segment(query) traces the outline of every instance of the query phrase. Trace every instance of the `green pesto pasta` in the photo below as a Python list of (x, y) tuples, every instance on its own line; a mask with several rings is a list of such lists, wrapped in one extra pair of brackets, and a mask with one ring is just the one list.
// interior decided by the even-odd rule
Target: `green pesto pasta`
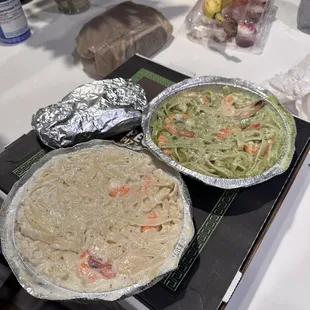
[(282, 155), (285, 138), (285, 130), (283, 122), (277, 111), (254, 94), (241, 90), (230, 90), (227, 86), (217, 91), (207, 90), (203, 87), (196, 87), (182, 91), (165, 99), (153, 119), (151, 125), (151, 131), (152, 139), (165, 154), (186, 168), (208, 176), (224, 178), (243, 178), (260, 174), (275, 164)]

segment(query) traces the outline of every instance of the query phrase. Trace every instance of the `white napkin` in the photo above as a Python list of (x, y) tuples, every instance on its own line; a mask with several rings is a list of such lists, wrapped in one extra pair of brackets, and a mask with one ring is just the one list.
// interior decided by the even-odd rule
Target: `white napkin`
[(292, 109), (292, 106), (295, 107), (298, 113), (299, 117), (305, 120), (310, 121), (310, 54), (308, 54), (301, 62), (292, 68), (287, 72), (283, 74), (279, 74), (270, 79), (266, 81), (262, 84), (263, 87), (269, 90), (278, 98), (281, 103), (287, 107), (290, 111), (294, 113), (294, 109)]

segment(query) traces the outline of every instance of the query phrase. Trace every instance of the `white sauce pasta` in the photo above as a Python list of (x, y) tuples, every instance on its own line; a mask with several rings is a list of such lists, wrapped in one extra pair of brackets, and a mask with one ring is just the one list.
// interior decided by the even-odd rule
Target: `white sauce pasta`
[(56, 284), (73, 290), (87, 292), (96, 292), (114, 290), (137, 283), (146, 282), (158, 275), (158, 269), (172, 253), (179, 238), (183, 219), (183, 204), (178, 180), (157, 166), (149, 155), (110, 145), (87, 149), (68, 154), (56, 156), (46, 164), (27, 182), (18, 211), (15, 232), (16, 244), (23, 258), (35, 272), (48, 278)]

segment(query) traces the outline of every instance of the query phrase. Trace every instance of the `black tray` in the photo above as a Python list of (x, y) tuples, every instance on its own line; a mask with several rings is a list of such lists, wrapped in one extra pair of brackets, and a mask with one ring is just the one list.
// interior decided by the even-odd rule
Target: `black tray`
[[(167, 276), (164, 280), (142, 293), (136, 296), (140, 301), (152, 309), (160, 310), (164, 309), (179, 310), (201, 309), (214, 310), (224, 307), (230, 296), (225, 295), (228, 289), (232, 292), (245, 271), (269, 226), (279, 208), (297, 174), (299, 169), (309, 150), (309, 142), (310, 124), (295, 118), (297, 127), (296, 150), (292, 163), (287, 172), (264, 183), (245, 189), (225, 190), (207, 186), (200, 182), (184, 176), (185, 181), (189, 189), (193, 204), (196, 234), (190, 246), (183, 257), (178, 269)], [(7, 193), (15, 182), (28, 170), (31, 165), (49, 151), (39, 143), (33, 131), (22, 137), (7, 148), (0, 156), (0, 189)], [(166, 87), (187, 77), (179, 73), (139, 57), (135, 56), (111, 74), (108, 78), (119, 77), (130, 78), (139, 83), (145, 89), (148, 100), (154, 97)], [(123, 136), (115, 137), (115, 140), (131, 144), (141, 143), (142, 135), (139, 130), (134, 130)], [(230, 287), (234, 279), (235, 286)]]

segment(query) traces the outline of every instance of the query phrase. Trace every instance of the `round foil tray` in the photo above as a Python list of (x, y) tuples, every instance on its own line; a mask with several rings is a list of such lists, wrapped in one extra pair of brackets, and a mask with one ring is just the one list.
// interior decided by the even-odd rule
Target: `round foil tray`
[[(190, 78), (169, 87), (162, 92), (150, 102), (148, 109), (144, 111), (142, 118), (142, 126), (144, 135), (143, 144), (157, 157), (175, 169), (184, 174), (197, 179), (208, 185), (226, 189), (231, 189), (250, 186), (261, 183), (277, 175), (284, 173), (288, 168), (291, 162), (295, 149), (296, 127), (293, 116), (282, 106), (274, 95), (266, 89), (247, 81), (239, 79), (231, 79), (213, 76), (198, 77)], [(228, 86), (247, 91), (257, 95), (276, 110), (281, 117), (283, 123), (283, 127), (286, 131), (285, 136), (285, 147), (283, 153), (274, 166), (265, 171), (261, 174), (245, 178), (234, 179), (211, 177), (186, 168), (163, 153), (151, 138), (151, 124), (154, 113), (160, 108), (163, 101), (167, 98), (183, 90), (198, 86), (204, 86), (208, 87), (215, 86)]]
[(82, 292), (70, 290), (35, 272), (32, 266), (22, 258), (15, 241), (15, 220), (28, 180), (30, 180), (51, 161), (57, 156), (92, 148), (104, 147), (108, 145), (123, 147), (139, 152), (144, 152), (152, 156), (146, 148), (125, 145), (104, 140), (93, 140), (88, 142), (78, 144), (73, 147), (67, 148), (63, 148), (52, 151), (31, 167), (29, 171), (14, 185), (3, 204), (0, 211), (0, 228), (2, 252), (17, 279), (23, 288), (30, 294), (38, 298), (50, 300), (73, 300), (82, 302), (103, 301), (113, 301), (136, 294), (152, 286), (162, 279), (167, 273), (177, 268), (180, 260), (183, 254), (194, 235), (194, 226), (192, 218), (192, 211), (191, 202), (188, 190), (179, 173), (159, 160), (156, 161), (156, 165), (164, 170), (174, 178), (178, 182), (181, 194), (181, 198), (183, 205), (183, 223), (179, 237), (172, 253), (156, 271), (153, 278), (149, 282), (144, 281), (122, 288), (109, 291), (87, 292)]

